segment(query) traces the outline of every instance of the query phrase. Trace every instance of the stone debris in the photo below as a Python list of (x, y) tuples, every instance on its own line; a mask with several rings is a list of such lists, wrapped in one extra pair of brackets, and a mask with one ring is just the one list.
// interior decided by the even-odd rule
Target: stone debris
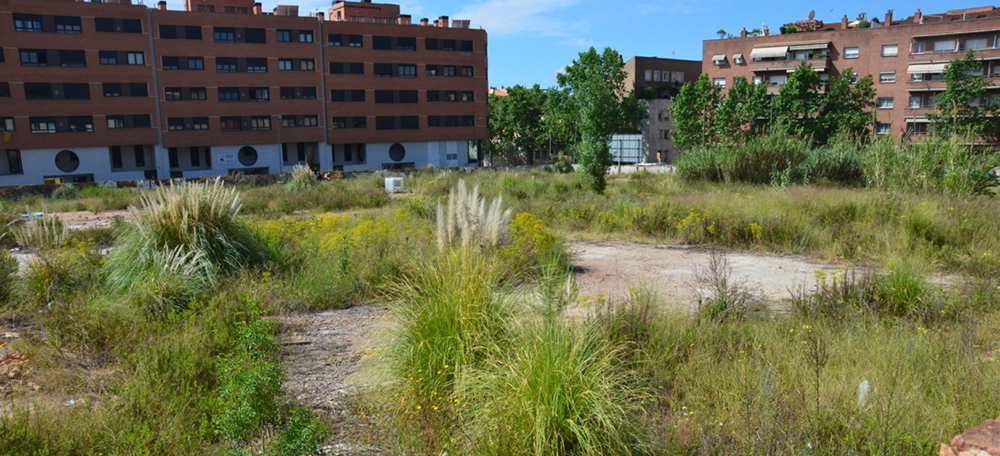
[(966, 433), (955, 437), (952, 441), (950, 445), (942, 444), (940, 449), (939, 456), (1000, 456), (1000, 418), (987, 421)]

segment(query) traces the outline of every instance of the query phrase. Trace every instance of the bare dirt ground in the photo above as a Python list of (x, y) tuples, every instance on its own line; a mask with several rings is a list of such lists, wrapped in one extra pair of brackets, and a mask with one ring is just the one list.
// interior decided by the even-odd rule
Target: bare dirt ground
[(287, 375), (284, 387), (287, 394), (297, 403), (308, 407), (319, 416), (333, 424), (333, 438), (323, 450), (328, 455), (363, 455), (380, 454), (375, 450), (363, 447), (350, 438), (362, 431), (356, 428), (364, 425), (354, 415), (352, 405), (361, 385), (356, 377), (361, 361), (372, 354), (372, 336), (384, 323), (387, 312), (384, 308), (369, 306), (360, 306), (347, 309), (311, 314), (296, 314), (280, 318), (282, 358)]
[[(666, 302), (685, 308), (695, 308), (699, 294), (697, 278), (699, 271), (707, 269), (712, 253), (705, 249), (680, 246), (660, 246), (645, 244), (599, 242), (576, 242), (569, 245), (573, 253), (573, 264), (577, 271), (576, 279), (581, 298), (602, 296), (612, 298), (626, 296), (632, 286), (651, 285), (659, 291)], [(769, 302), (776, 303), (788, 300), (792, 297), (791, 292), (803, 286), (809, 287), (815, 284), (814, 271), (835, 271), (839, 266), (819, 264), (797, 256), (781, 256), (727, 252), (726, 257), (732, 270), (731, 280), (740, 281), (764, 295)]]

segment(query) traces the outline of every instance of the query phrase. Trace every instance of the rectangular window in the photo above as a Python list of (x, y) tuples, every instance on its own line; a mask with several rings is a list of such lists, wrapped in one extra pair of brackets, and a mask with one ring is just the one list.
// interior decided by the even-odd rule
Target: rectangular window
[(281, 121), (281, 126), (285, 128), (294, 128), (298, 126), (296, 120), (295, 116), (285, 115), (287, 116), (279, 116)]
[(464, 52), (473, 52), (474, 48), (473, 41), (467, 40), (465, 40), (460, 42), (460, 50)]
[(876, 130), (876, 134), (881, 135), (886, 135), (891, 134), (891, 124), (885, 123), (877, 123)]
[(119, 83), (103, 83), (103, 89), (104, 97), (122, 97), (122, 85)]
[(883, 84), (888, 84), (896, 82), (896, 71), (889, 71), (887, 72), (881, 72), (879, 76), (879, 82)]
[(23, 171), (21, 163), (20, 150), (7, 150), (6, 153), (8, 161), (9, 169), (9, 174), (23, 174)]
[(301, 90), (301, 99), (317, 99), (317, 87), (303, 87)]
[(267, 73), (268, 69), (268, 63), (266, 58), (247, 58), (247, 73)]
[(363, 35), (349, 35), (348, 39), (348, 43), (349, 47), (359, 47), (357, 48), (363, 47)]
[(178, 30), (177, 26), (169, 25), (159, 25), (159, 39), (178, 39)]
[(97, 32), (116, 32), (115, 28), (114, 19), (110, 18), (95, 18), (95, 28)]
[(395, 130), (395, 117), (379, 116), (376, 119), (376, 130)]
[(39, 33), (43, 31), (41, 16), (35, 15), (14, 13), (13, 15), (15, 26), (15, 30), (21, 32), (35, 32)]
[(393, 77), (392, 64), (387, 64), (377, 63), (373, 65), (375, 77)]
[(474, 92), (470, 91), (464, 91), (466, 92), (462, 92), (461, 99), (461, 101), (466, 102), (473, 102), (475, 101), (475, 97)]
[(207, 100), (207, 88), (189, 88), (189, 99), (194, 101), (198, 101)]
[(135, 166), (139, 168), (145, 167), (145, 150), (144, 146), (134, 146), (133, 151), (134, 149), (134, 156)]
[(0, 120), (0, 130), (7, 132), (14, 132), (16, 127), (15, 123), (15, 119), (12, 117), (2, 117)]
[(252, 28), (248, 28), (244, 30), (245, 43), (260, 44), (266, 44), (266, 33), (265, 29)]
[(249, 101), (265, 102), (269, 100), (269, 88), (265, 87), (261, 88), (250, 88), (248, 92), (249, 97)]
[(187, 60), (188, 70), (195, 70), (199, 71), (204, 70), (204, 59), (201, 57), (188, 57)]
[(50, 100), (54, 98), (53, 95), (52, 84), (48, 83), (24, 83), (25, 97), (28, 100)]
[(122, 19), (122, 31), (126, 33), (142, 33), (142, 25), (140, 20), (136, 19)]
[(219, 102), (239, 102), (240, 98), (239, 88), (218, 88), (218, 96)]
[(129, 96), (134, 97), (145, 97), (149, 96), (148, 89), (146, 83), (130, 83), (128, 87), (129, 87)]
[(229, 28), (215, 27), (213, 31), (214, 41), (220, 43), (231, 43), (235, 42), (235, 29)]
[(367, 117), (353, 117), (350, 124), (352, 129), (367, 129)]
[(251, 117), (250, 122), (251, 130), (258, 131), (266, 131), (271, 129), (271, 118), (268, 116), (254, 116), (256, 117)]
[(444, 76), (452, 77), (456, 75), (456, 67), (454, 66), (444, 66), (442, 67), (441, 68), (443, 77)]
[(436, 65), (426, 65), (425, 70), (426, 77), (427, 76), (438, 76), (439, 74), (439, 67)]
[(183, 99), (183, 93), (181, 88), (177, 87), (169, 87), (164, 89), (164, 99), (167, 101), (177, 101)]
[(237, 58), (224, 58), (220, 57), (216, 59), (217, 71), (219, 73), (237, 73)]
[(60, 50), (59, 53), (60, 65), (63, 67), (86, 67), (86, 61), (85, 52), (81, 50)]
[(877, 100), (877, 109), (892, 109), (894, 106), (894, 97), (879, 97)]
[(315, 60), (311, 59), (301, 59), (300, 62), (300, 71), (315, 71)]
[(979, 50), (988, 48), (987, 38), (974, 38), (972, 39), (966, 39), (963, 44), (964, 44), (964, 50)]
[(462, 67), (461, 68), (461, 76), (466, 77), (474, 77), (474, 67), (470, 66), (464, 66)]
[(10, 89), (9, 87), (9, 83), (5, 82), (0, 82), (0, 98), (4, 98), (12, 96), (11, 95)]
[(452, 51), (456, 50), (456, 40), (447, 40), (447, 39), (441, 41), (441, 49), (447, 51)]
[(56, 125), (56, 121), (54, 117), (30, 117), (29, 120), (30, 130), (32, 134), (52, 134), (57, 132)]
[(416, 51), (416, 38), (408, 37), (401, 37), (397, 39), (397, 50), (402, 51)]
[(394, 96), (393, 91), (389, 90), (375, 90), (374, 95), (374, 102), (377, 104), (390, 104), (394, 103)]
[(328, 34), (328, 46), (335, 47), (343, 47), (343, 36), (338, 34)]
[(19, 50), (21, 65), (24, 66), (47, 66), (48, 63), (46, 50)]
[(118, 65), (118, 55), (116, 51), (99, 51), (99, 65)]
[(221, 131), (226, 132), (242, 131), (242, 122), (240, 117), (221, 117), (220, 120), (221, 127)]
[(194, 130), (209, 130), (209, 117), (198, 117), (192, 119), (192, 126)]
[(347, 122), (348, 122), (346, 117), (333, 117), (331, 123), (331, 129), (343, 129), (347, 128)]
[(405, 78), (417, 78), (416, 71), (417, 66), (410, 64), (402, 64), (398, 66), (398, 76)]
[(277, 42), (292, 42), (292, 30), (277, 30), (276, 35)]
[(942, 40), (934, 42), (933, 51), (938, 53), (949, 52), (953, 52), (956, 50), (957, 42), (956, 40)]
[(403, 90), (399, 92), (399, 103), (408, 104), (413, 104), (418, 103), (418, 96), (416, 90)]
[(279, 63), (278, 70), (281, 71), (292, 71), (294, 63), (293, 59), (278, 59), (278, 65)]
[(403, 116), (399, 118), (399, 123), (400, 129), (407, 130), (414, 130), (419, 129), (418, 120), (418, 116)]
[(343, 102), (347, 101), (347, 92), (344, 90), (331, 90), (330, 102)]
[(203, 40), (202, 31), (202, 26), (185, 26), (184, 31), (185, 39), (192, 40)]
[(314, 43), (314, 35), (312, 31), (298, 31), (298, 41), (301, 43)]
[(106, 116), (107, 126), (108, 129), (120, 129), (125, 128), (125, 123), (124, 116), (120, 115), (115, 115), (113, 116)]
[(180, 57), (170, 57), (164, 56), (161, 60), (161, 65), (163, 70), (180, 70)]
[(148, 115), (133, 115), (132, 118), (133, 124), (133, 128), (151, 128), (151, 117)]
[(898, 54), (898, 45), (894, 44), (888, 44), (882, 46), (882, 57), (896, 57)]
[(376, 50), (392, 50), (392, 38), (385, 36), (372, 36), (372, 48)]
[(302, 127), (318, 127), (318, 116), (314, 115), (307, 115), (302, 117)]
[(72, 116), (67, 118), (67, 124), (70, 133), (88, 133), (94, 131), (93, 118), (89, 116)]
[(348, 66), (348, 74), (363, 75), (364, 73), (364, 64), (361, 62), (351, 62)]
[[(168, 131), (181, 131), (185, 130), (185, 120), (182, 118), (167, 118)], [(172, 158), (171, 163), (171, 167), (176, 167), (175, 161)]]
[(127, 65), (145, 65), (144, 56), (144, 52), (129, 52), (126, 54), (127, 58)]
[(67, 83), (63, 85), (63, 91), (64, 99), (71, 100), (89, 100), (90, 96), (89, 83)]
[(724, 88), (726, 87), (726, 79), (724, 78), (714, 78), (713, 81), (713, 85), (717, 87)]
[[(121, 169), (123, 166), (122, 159), (121, 146), (111, 146), (109, 149), (111, 157), (111, 163), (112, 169)], [(111, 128), (111, 119), (109, 116), (109, 128)], [(124, 128), (122, 127), (116, 127), (119, 128)]]
[(843, 55), (845, 59), (855, 59), (859, 58), (859, 47), (845, 47)]
[(82, 34), (82, 25), (80, 17), (60, 16), (54, 17), (55, 28), (57, 33), (78, 34)]

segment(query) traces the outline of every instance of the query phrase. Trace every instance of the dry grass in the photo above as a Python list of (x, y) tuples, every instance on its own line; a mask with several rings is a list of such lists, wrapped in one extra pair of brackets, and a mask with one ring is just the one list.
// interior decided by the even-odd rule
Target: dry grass
[(480, 196), (478, 185), (469, 192), (464, 180), (459, 180), (458, 185), (450, 190), (447, 207), (439, 201), (437, 208), (437, 239), (439, 250), (443, 250), (448, 246), (459, 242), (464, 250), (471, 246), (482, 248), (493, 248), (499, 246), (505, 241), (512, 214), (510, 209), (503, 209), (503, 195), (497, 196), (487, 207), (487, 199)]

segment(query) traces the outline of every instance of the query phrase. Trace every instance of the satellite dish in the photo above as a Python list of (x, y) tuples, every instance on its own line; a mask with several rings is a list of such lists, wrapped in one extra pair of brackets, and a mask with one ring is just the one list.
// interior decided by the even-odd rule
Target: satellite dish
[(815, 10), (811, 10), (808, 16), (808, 19), (811, 21), (815, 19), (816, 14)]

